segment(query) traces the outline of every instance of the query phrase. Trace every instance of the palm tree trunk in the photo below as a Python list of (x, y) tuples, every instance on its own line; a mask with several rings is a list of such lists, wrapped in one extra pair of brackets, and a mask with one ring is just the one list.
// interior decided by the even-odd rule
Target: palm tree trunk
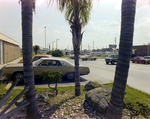
[(74, 12), (74, 18), (72, 26), (71, 25), (72, 31), (72, 39), (74, 50), (75, 60), (74, 58), (75, 62), (75, 95), (77, 96), (81, 95), (80, 84), (79, 69), (79, 56), (80, 46), (82, 38), (81, 29), (81, 25), (79, 17), (79, 1), (77, 0), (71, 0)]
[(38, 118), (39, 116), (39, 114), (37, 106), (35, 94), (34, 79), (33, 71), (32, 60), (32, 13), (33, 1), (31, 0), (22, 0), (21, 4), (22, 8), (22, 40), (23, 56), (23, 62), (24, 78), (24, 82), (25, 86), (29, 86), (29, 90), (26, 94), (27, 101), (31, 103), (27, 106), (27, 118)]
[(79, 53), (80, 49), (78, 48), (74, 48), (75, 62), (75, 95), (77, 96), (81, 95), (80, 84), (79, 70)]
[(127, 79), (128, 77), (128, 73), (130, 61), (131, 56), (132, 52), (133, 35), (134, 29), (134, 23), (136, 4), (136, 0), (122, 0), (122, 14), (121, 31), (120, 41), (119, 50), (119, 55), (117, 63), (115, 75), (111, 97), (109, 105), (105, 119), (121, 119), (122, 115), (123, 102), (124, 98), (125, 91)]

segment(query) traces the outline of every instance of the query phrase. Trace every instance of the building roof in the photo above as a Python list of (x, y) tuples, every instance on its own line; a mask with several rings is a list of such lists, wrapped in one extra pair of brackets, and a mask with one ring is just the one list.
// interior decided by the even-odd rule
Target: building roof
[(7, 36), (1, 33), (0, 34), (0, 40), (3, 41), (8, 42), (12, 44), (17, 45), (19, 46), (19, 42), (18, 42)]

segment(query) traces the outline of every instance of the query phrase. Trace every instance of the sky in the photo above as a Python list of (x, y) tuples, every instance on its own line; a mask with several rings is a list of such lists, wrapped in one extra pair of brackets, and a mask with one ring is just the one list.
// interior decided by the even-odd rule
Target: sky
[[(115, 36), (116, 38), (116, 43), (118, 48), (120, 35), (121, 17), (121, 0), (96, 0), (96, 2), (93, 2), (93, 6), (88, 24), (84, 27), (83, 31), (85, 31), (83, 35), (82, 44), (82, 49), (93, 49), (93, 43), (94, 45), (94, 49), (108, 48), (110, 44), (115, 44)], [(67, 20), (65, 20), (64, 13), (61, 13), (56, 5), (52, 6), (53, 7), (48, 6), (47, 0), (36, 0), (36, 11), (33, 15), (33, 45), (38, 45), (42, 48), (45, 48), (45, 44), (47, 49), (50, 44), (51, 48), (53, 43), (53, 48), (56, 48), (56, 40), (57, 38), (57, 48), (62, 50), (66, 48), (67, 49), (72, 50), (72, 35), (70, 31), (70, 27)], [(1, 33), (13, 39), (19, 43), (22, 48), (22, 42), (21, 19), (21, 5), (17, 2), (20, 0), (0, 0), (0, 33)], [(150, 0), (137, 0), (136, 10), (135, 23), (133, 42), (133, 45), (141, 45), (150, 43)], [(46, 43), (45, 41), (46, 38)]]

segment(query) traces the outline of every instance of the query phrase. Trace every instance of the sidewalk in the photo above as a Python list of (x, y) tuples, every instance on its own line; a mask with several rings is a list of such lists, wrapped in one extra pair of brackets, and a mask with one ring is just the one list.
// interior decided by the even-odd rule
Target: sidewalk
[(23, 58), (21, 57), (18, 58), (12, 61), (5, 64), (0, 64), (0, 69), (4, 66), (8, 64), (12, 64), (17, 63)]

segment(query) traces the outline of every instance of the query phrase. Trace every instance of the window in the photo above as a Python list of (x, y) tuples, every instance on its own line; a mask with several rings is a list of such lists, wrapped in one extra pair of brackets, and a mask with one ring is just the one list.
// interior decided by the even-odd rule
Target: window
[(59, 61), (53, 60), (45, 60), (39, 65), (44, 66), (61, 66), (61, 63)]
[(32, 60), (35, 61), (41, 58), (42, 57), (36, 57)]

